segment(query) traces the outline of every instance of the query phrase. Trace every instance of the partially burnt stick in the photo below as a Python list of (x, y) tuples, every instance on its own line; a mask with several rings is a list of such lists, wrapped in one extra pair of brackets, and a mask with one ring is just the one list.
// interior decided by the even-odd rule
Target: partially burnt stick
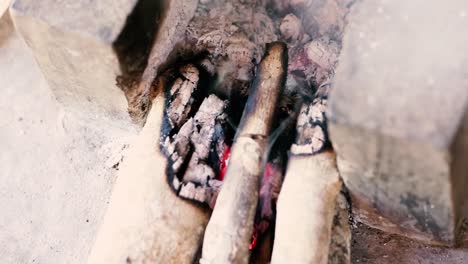
[[(289, 161), (284, 183), (280, 193), (278, 203), (275, 241), (272, 259), (272, 263), (283, 263), (287, 261), (294, 263), (349, 263), (350, 239), (350, 229), (347, 220), (348, 213), (345, 201), (339, 195), (342, 184), (336, 165), (335, 154), (330, 148), (327, 133), (325, 114), (329, 84), (325, 83), (318, 90), (315, 98), (312, 102), (303, 104), (298, 118), (296, 142), (291, 146), (291, 155)], [(291, 236), (295, 239), (295, 243), (290, 243)]]
[(248, 263), (249, 249), (257, 203), (261, 177), (266, 157), (267, 142), (275, 115), (275, 111), (285, 82), (287, 62), (287, 51), (284, 44), (276, 42), (268, 45), (266, 55), (260, 65), (238, 130), (234, 142), (230, 163), (226, 173), (226, 179), (219, 195), (210, 221), (205, 234), (201, 263)]
[[(312, 40), (303, 45), (298, 45), (301, 33), (293, 19), (288, 19), (283, 26), (283, 37), (290, 36), (292, 40), (297, 39), (290, 51), (290, 63), (288, 67), (288, 82), (294, 90), (302, 97), (303, 102), (298, 115), (296, 127), (296, 139), (290, 150), (290, 156), (284, 182), (279, 197), (277, 212), (274, 249), (272, 256), (272, 263), (349, 263), (350, 238), (349, 225), (347, 221), (348, 210), (341, 205), (346, 203), (339, 194), (342, 184), (336, 166), (334, 153), (330, 149), (331, 145), (328, 139), (327, 122), (325, 114), (330, 86), (329, 80), (333, 74), (339, 51), (338, 43), (324, 37)], [(294, 243), (290, 242), (294, 237)]]
[(289, 161), (284, 183), (281, 190), (277, 207), (277, 213), (275, 239), (271, 263), (311, 263), (324, 264), (328, 263), (329, 248), (331, 243), (333, 221), (335, 214), (335, 204), (342, 185), (336, 168), (335, 155), (332, 151), (325, 151), (314, 155), (292, 156)]
[[(278, 114), (275, 121), (274, 130), (271, 134), (269, 140), (268, 160), (265, 166), (261, 183), (253, 233), (252, 237), (252, 241), (249, 247), (251, 250), (250, 263), (269, 263), (273, 246), (273, 239), (276, 214), (276, 207), (278, 196), (280, 192), (288, 159), (288, 152), (294, 140), (296, 132), (296, 121), (301, 101), (295, 94), (290, 94), (284, 91), (278, 106)], [(261, 260), (258, 259), (261, 255)]]

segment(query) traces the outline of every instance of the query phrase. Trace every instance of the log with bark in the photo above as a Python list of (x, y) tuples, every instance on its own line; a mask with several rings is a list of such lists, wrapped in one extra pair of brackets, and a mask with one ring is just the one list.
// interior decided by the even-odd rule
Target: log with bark
[(226, 175), (226, 179), (220, 193), (205, 234), (203, 246), (201, 263), (248, 263), (249, 255), (249, 246), (251, 239), (261, 177), (267, 154), (267, 146), (277, 104), (286, 78), (287, 52), (285, 45), (280, 43), (273, 43), (268, 45), (266, 54), (260, 65), (248, 100), (234, 141), (230, 163)]

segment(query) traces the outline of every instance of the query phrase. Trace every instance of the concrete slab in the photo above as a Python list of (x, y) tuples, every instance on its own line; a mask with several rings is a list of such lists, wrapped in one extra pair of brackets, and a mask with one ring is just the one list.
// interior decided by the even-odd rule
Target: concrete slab
[(329, 121), (331, 139), (338, 156), (338, 166), (345, 183), (350, 192), (359, 220), (380, 229), (435, 243), (454, 244), (462, 220), (468, 217), (466, 187), (468, 183), (467, 163), (468, 147), (468, 33), (467, 22), (468, 2), (461, 0), (446, 2), (408, 1), (404, 0), (386, 1), (363, 0), (353, 5), (343, 42), (343, 47), (333, 89), (330, 94)]
[(7, 12), (0, 20), (0, 110), (0, 206), (2, 210), (0, 218), (0, 259), (2, 263), (85, 263), (94, 240), (95, 235), (105, 209), (115, 177), (112, 165), (105, 167), (105, 163), (112, 160), (114, 154), (118, 155), (122, 147), (134, 133), (130, 127), (119, 127), (119, 124), (92, 121), (92, 118), (77, 115), (64, 111), (57, 102), (38, 69), (32, 56), (24, 42), (14, 31), (10, 17)]
[(123, 122), (129, 122), (129, 117), (127, 113), (127, 104), (123, 91), (116, 86), (116, 77), (130, 67), (126, 62), (135, 62), (128, 57), (143, 55), (131, 53), (136, 50), (144, 51), (151, 42), (157, 17), (159, 1), (116, 0), (96, 1), (79, 1), (67, 0), (63, 1), (49, 0), (44, 1), (28, 0), (16, 0), (11, 3), (10, 12), (17, 29), (31, 49), (36, 60), (44, 76), (57, 99), (69, 111), (83, 112), (87, 110), (94, 113), (97, 119), (119, 119)]

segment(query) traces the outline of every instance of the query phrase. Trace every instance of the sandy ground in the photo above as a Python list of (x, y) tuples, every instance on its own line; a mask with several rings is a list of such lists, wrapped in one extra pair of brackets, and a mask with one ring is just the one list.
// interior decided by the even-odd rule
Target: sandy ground
[(115, 170), (109, 166), (109, 160), (114, 154), (118, 154), (123, 144), (127, 142), (135, 132), (128, 129), (117, 129), (108, 124), (104, 125), (73, 114), (62, 111), (41, 75), (24, 41), (14, 32), (9, 15), (3, 15), (0, 21), (0, 121), (0, 263), (85, 263), (93, 243), (95, 235), (106, 208), (115, 177)]

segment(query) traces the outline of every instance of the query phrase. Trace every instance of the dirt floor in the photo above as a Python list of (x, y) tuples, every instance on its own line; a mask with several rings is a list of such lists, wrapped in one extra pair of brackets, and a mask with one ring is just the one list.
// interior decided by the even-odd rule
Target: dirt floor
[(0, 263), (85, 263), (101, 219), (104, 213), (115, 177), (112, 159), (135, 132), (121, 130), (90, 122), (85, 116), (79, 117), (73, 114), (62, 111), (37, 68), (33, 59), (23, 40), (15, 33), (8, 15), (4, 15), (0, 20), (0, 119)]
[(430, 246), (396, 235), (391, 235), (359, 224), (353, 229), (352, 250), (352, 263), (363, 264), (392, 264), (396, 263), (413, 264), (461, 264), (468, 263), (468, 246), (465, 242), (458, 249)]

